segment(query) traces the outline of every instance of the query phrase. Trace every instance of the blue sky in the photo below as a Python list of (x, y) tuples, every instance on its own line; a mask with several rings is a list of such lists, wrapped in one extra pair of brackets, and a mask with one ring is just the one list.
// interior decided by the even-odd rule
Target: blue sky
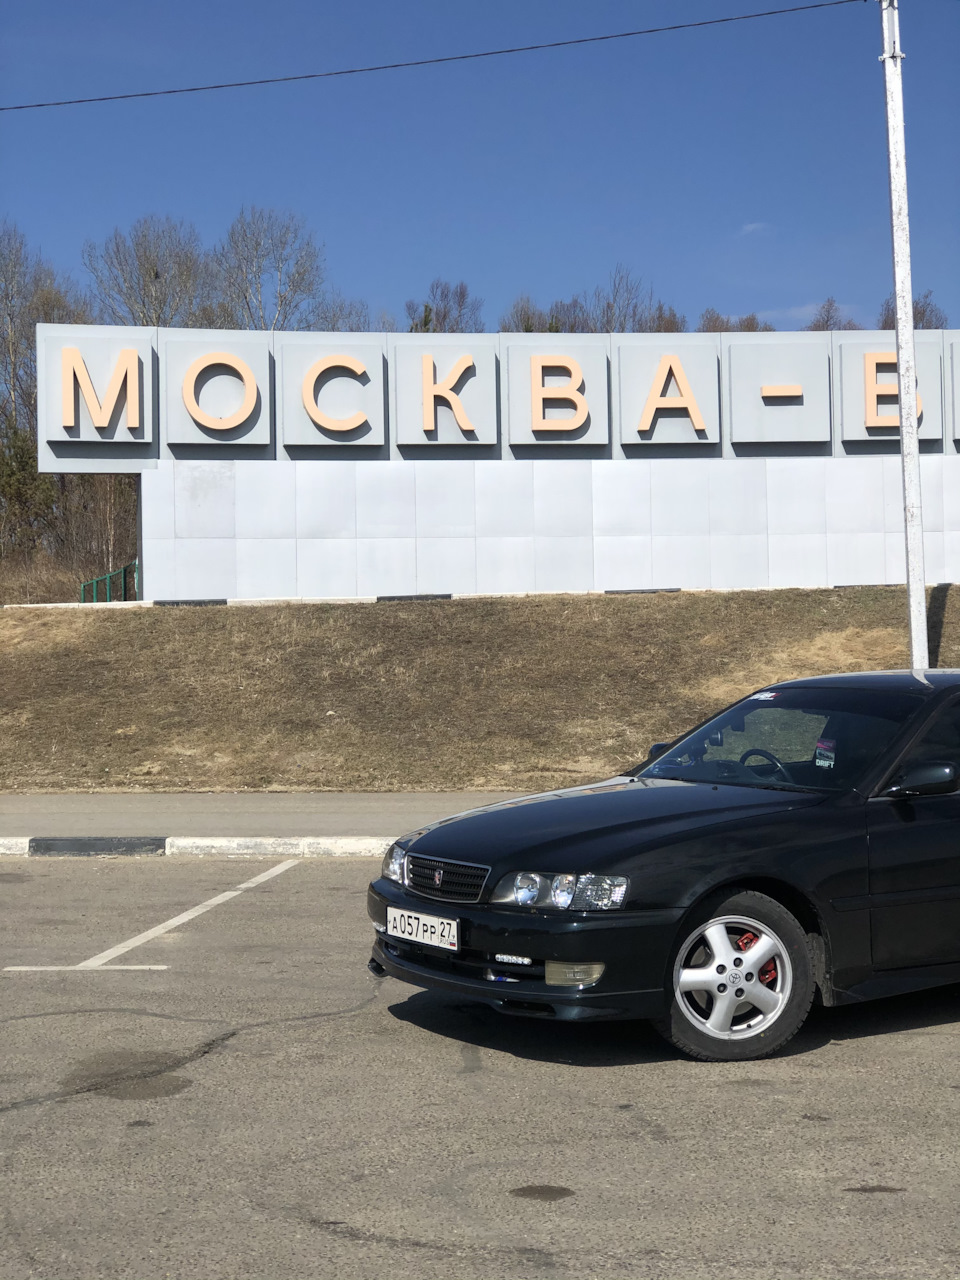
[[(758, 310), (780, 328), (800, 327), (829, 293), (861, 323), (872, 324), (891, 283), (879, 6), (868, 0), (834, 9), (547, 52), (293, 85), (0, 115), (0, 148), (4, 177), (0, 208), (53, 263), (81, 277), (80, 247), (150, 212), (190, 220), (213, 243), (244, 203), (296, 211), (325, 245), (329, 282), (401, 318), (406, 298), (422, 297), (434, 276), (465, 280), (482, 299), (488, 329), (520, 292), (544, 303), (603, 282), (621, 261), (695, 323), (703, 307), (734, 313)], [(510, 0), (461, 5), (445, 0), (285, 0), (278, 4), (160, 0), (154, 4), (33, 0), (5, 12), (0, 104), (315, 71), (568, 38), (786, 6), (790, 0)], [(960, 105), (960, 0), (901, 0), (914, 288), (929, 289), (960, 328), (958, 109)]]

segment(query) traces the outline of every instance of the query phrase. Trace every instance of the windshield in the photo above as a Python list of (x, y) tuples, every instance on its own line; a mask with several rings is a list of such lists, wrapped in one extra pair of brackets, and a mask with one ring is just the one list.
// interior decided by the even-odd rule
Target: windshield
[(839, 791), (851, 788), (891, 744), (897, 733), (924, 700), (917, 695), (862, 689), (820, 687), (761, 691), (730, 708), (671, 747), (638, 775), (643, 777), (808, 790)]

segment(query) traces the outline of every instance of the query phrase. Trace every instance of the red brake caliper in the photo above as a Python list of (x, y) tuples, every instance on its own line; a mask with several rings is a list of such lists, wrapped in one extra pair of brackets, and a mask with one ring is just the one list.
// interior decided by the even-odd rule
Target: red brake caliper
[[(769, 985), (776, 981), (776, 968), (773, 960), (768, 960), (758, 972), (758, 980), (765, 985)], [(749, 930), (737, 940), (736, 945), (740, 951), (745, 952), (759, 941), (759, 936)]]

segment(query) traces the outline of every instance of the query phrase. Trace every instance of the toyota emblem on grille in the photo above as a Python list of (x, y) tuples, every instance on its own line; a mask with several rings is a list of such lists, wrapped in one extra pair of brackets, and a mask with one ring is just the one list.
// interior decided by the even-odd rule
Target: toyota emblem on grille
[(443, 868), (439, 868), (434, 871), (433, 880), (434, 887), (440, 888), (443, 878)]

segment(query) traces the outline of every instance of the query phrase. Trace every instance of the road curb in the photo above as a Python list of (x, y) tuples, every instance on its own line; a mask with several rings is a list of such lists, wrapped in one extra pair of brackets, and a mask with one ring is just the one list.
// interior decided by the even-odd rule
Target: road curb
[(142, 857), (173, 856), (197, 858), (261, 858), (265, 857), (298, 858), (381, 857), (396, 837), (388, 836), (278, 837), (155, 837), (132, 836), (122, 837), (0, 837), (0, 857), (109, 857), (123, 856)]

